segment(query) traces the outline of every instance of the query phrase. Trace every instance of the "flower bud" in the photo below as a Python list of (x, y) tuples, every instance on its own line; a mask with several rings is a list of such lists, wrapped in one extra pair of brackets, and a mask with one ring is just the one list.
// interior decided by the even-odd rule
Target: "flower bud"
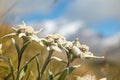
[(81, 53), (82, 53), (78, 47), (74, 46), (72, 48), (73, 55), (78, 57), (78, 55), (79, 57)]
[(88, 52), (89, 51), (89, 47), (86, 45), (82, 45), (79, 47), (82, 52)]

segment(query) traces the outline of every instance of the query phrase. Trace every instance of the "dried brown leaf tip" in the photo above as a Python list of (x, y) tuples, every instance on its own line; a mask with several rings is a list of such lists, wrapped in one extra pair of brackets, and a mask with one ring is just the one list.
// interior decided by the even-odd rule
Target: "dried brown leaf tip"
[(0, 44), (0, 56), (2, 53), (2, 44)]

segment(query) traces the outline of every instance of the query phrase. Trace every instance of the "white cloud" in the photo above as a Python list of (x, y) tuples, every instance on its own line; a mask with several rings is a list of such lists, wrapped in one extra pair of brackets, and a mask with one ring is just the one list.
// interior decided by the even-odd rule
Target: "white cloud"
[(14, 13), (18, 15), (24, 15), (36, 12), (41, 13), (39, 12), (43, 13), (46, 13), (50, 11), (52, 9), (50, 9), (53, 2), (53, 0), (19, 0), (17, 4), (10, 12), (12, 15)]
[(56, 23), (53, 21), (46, 21), (44, 24), (47, 30), (47, 32), (54, 32), (56, 28)]
[(48, 34), (59, 33), (63, 35), (64, 36), (69, 37), (69, 35), (76, 33), (79, 29), (85, 27), (84, 23), (82, 21), (78, 21), (70, 22), (68, 20), (62, 19), (59, 19), (55, 20), (46, 20), (40, 23), (40, 22), (27, 23), (30, 25), (32, 25), (36, 28), (41, 27), (39, 26), (43, 27), (44, 31), (43, 30), (43, 34)]
[[(81, 20), (84, 20), (84, 21), (89, 22), (99, 21), (100, 20), (112, 18), (120, 18), (120, 1), (118, 0), (73, 0), (69, 5), (67, 9), (63, 15), (56, 20), (48, 20), (41, 22), (31, 22), (30, 25), (41, 27), (43, 26), (44, 30), (44, 34), (53, 33), (59, 33), (64, 35), (65, 36), (69, 37), (69, 34), (71, 39), (72, 38), (75, 38), (76, 36), (80, 38), (80, 41), (86, 41), (85, 43), (90, 45), (93, 50), (97, 50), (96, 53), (103, 53), (105, 49), (106, 49), (118, 43), (118, 35), (117, 37), (113, 37), (105, 39), (106, 38), (101, 37), (98, 35), (93, 31), (89, 29), (84, 25), (83, 21), (81, 23)], [(17, 15), (19, 17), (21, 14), (22, 16), (28, 14), (32, 12), (42, 12), (44, 13), (49, 12), (50, 7), (49, 7), (52, 3), (53, 0), (20, 0), (20, 1), (8, 14), (13, 17)], [(0, 11), (3, 15), (9, 8), (9, 7), (13, 5), (16, 0), (12, 0), (6, 1), (8, 0), (4, 0), (0, 1), (0, 7)], [(13, 20), (13, 18), (10, 18), (9, 21)], [(8, 3), (11, 2), (10, 4)], [(73, 33), (73, 36), (71, 36), (72, 35)], [(6, 8), (3, 8), (4, 7)]]
[(69, 4), (67, 11), (65, 13), (64, 17), (69, 19), (70, 20), (74, 20), (79, 19), (77, 20), (81, 19), (88, 22), (92, 22), (93, 20), (93, 22), (97, 20), (100, 21), (98, 20), (103, 20), (113, 18), (120, 18), (120, 1), (118, 0), (75, 0), (70, 3), (72, 4)]
[(61, 27), (58, 31), (58, 33), (60, 33), (65, 36), (66, 36), (76, 33), (78, 30), (79, 29), (82, 27), (84, 27), (84, 24), (80, 21), (74, 21), (76, 22), (67, 23), (62, 26)]
[(54, 8), (56, 4), (54, 4), (54, 1), (56, 0), (0, 0), (0, 18), (1, 16), (4, 17), (3, 19), (7, 16), (11, 16), (11, 18), (17, 17), (21, 17), (26, 16), (32, 13), (36, 13), (37, 12), (38, 13), (49, 14), (49, 13), (53, 8), (53, 6)]
[(111, 37), (106, 38), (102, 41), (102, 45), (106, 47), (112, 46), (111, 47), (119, 46), (120, 40), (120, 33), (118, 33), (118, 34)]

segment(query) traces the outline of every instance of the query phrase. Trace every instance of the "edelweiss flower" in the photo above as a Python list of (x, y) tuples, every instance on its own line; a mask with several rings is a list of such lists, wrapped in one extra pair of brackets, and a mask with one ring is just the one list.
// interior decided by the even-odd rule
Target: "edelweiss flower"
[(22, 37), (22, 35), (25, 36), (29, 36), (34, 35), (34, 31), (35, 32), (33, 28), (29, 26), (22, 25), (18, 25), (17, 29), (16, 27), (16, 31), (18, 35), (18, 36), (21, 35), (20, 37)]
[[(89, 47), (86, 45), (81, 45), (78, 40), (77, 38), (72, 44), (72, 46), (70, 46), (67, 44), (64, 46), (70, 51), (72, 51), (72, 55), (75, 57), (83, 59), (90, 58), (105, 58), (103, 57), (99, 57), (92, 55), (94, 54), (89, 51)], [(68, 46), (70, 47), (67, 47)]]
[(19, 37), (24, 39), (22, 40), (33, 40), (37, 42), (41, 41), (40, 40), (37, 35), (39, 32), (41, 32), (42, 29), (40, 29), (40, 31), (36, 31), (30, 26), (26, 26), (25, 23), (22, 25), (18, 25), (18, 27), (17, 28), (13, 28), (13, 29), (17, 35)]
[(86, 45), (83, 45), (79, 46), (79, 47), (82, 52), (88, 52), (89, 51), (89, 47)]
[(54, 34), (52, 35), (47, 35), (46, 39), (47, 39), (48, 42), (53, 43), (58, 43), (62, 44), (67, 41), (65, 39), (62, 35), (58, 34)]
[(67, 41), (64, 45), (64, 47), (68, 49), (72, 49), (73, 43), (69, 41)]
[(72, 49), (73, 55), (77, 57), (81, 55), (82, 53), (81, 51), (77, 46), (73, 46)]
[[(43, 42), (45, 46), (46, 45), (48, 50), (52, 49), (57, 52), (60, 53), (64, 52), (63, 49), (61, 49), (60, 45), (64, 44), (66, 41), (64, 37), (62, 35), (58, 34), (54, 34), (52, 35), (46, 35), (48, 36), (44, 39), (46, 40), (42, 40), (42, 44)], [(40, 43), (41, 45), (41, 42)]]

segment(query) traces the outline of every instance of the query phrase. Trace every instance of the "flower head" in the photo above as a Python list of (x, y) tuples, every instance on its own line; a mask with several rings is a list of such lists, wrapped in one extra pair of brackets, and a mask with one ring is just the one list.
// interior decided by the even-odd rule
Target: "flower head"
[(60, 46), (66, 42), (65, 38), (61, 35), (59, 34), (54, 34), (50, 35), (51, 34), (47, 35), (48, 36), (44, 38), (46, 39), (40, 39), (40, 43), (39, 41), (40, 45), (45, 46), (46, 46), (48, 50), (53, 49), (55, 51), (59, 53), (63, 53), (61, 52), (63, 51)]
[(16, 29), (19, 36), (20, 35), (24, 33), (23, 37), (24, 36), (29, 36), (34, 35), (34, 31), (35, 32), (33, 28), (29, 26), (19, 25), (18, 26)]
[(48, 42), (53, 43), (58, 43), (62, 44), (67, 41), (65, 39), (62, 35), (58, 34), (54, 34), (52, 35), (47, 35), (46, 39), (47, 39)]
[(31, 26), (26, 26), (25, 23), (22, 25), (18, 25), (17, 28), (12, 27), (14, 28), (13, 29), (17, 35), (18, 37), (23, 38), (24, 41), (31, 40), (35, 40), (33, 41), (39, 42), (40, 40), (38, 36), (36, 35), (40, 32), (41, 32), (41, 28), (40, 31), (35, 31)]
[(88, 52), (89, 51), (89, 47), (86, 45), (83, 45), (79, 46), (79, 47), (82, 52)]

